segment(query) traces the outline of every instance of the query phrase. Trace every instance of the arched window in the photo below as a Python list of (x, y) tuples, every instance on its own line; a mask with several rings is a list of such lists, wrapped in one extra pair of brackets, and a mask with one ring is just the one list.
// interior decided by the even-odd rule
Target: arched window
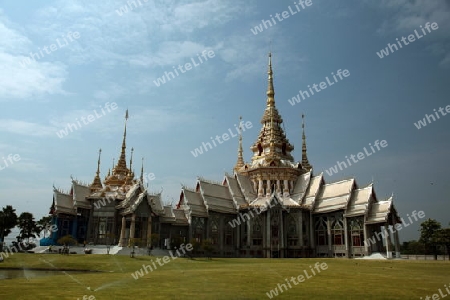
[(316, 219), (315, 227), (316, 231), (316, 244), (320, 246), (322, 245), (326, 245), (328, 244), (327, 233), (327, 217), (318, 217), (320, 218)]
[(342, 218), (338, 218), (340, 219), (336, 219), (332, 224), (332, 237), (333, 245), (342, 245), (345, 243), (344, 238), (343, 222)]

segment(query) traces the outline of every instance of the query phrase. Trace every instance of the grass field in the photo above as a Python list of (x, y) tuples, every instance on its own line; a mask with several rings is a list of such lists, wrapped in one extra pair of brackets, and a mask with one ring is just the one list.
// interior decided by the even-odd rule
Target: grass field
[[(26, 270), (63, 268), (68, 270), (60, 275), (27, 279), (23, 278), (0, 280), (0, 299), (83, 299), (84, 295), (102, 299), (269, 299), (266, 293), (275, 288), (287, 279), (304, 274), (305, 270), (312, 277), (297, 285), (291, 282), (291, 287), (273, 299), (419, 299), (435, 293), (440, 289), (445, 293), (444, 284), (450, 286), (450, 263), (441, 261), (385, 261), (334, 259), (234, 259), (216, 258), (210, 261), (202, 258), (193, 260), (179, 258), (160, 266), (155, 270), (136, 280), (130, 275), (145, 265), (149, 265), (154, 257), (138, 257), (133, 259), (126, 256), (90, 255), (73, 255), (69, 256), (42, 254), (14, 254), (0, 265), (0, 271), (4, 268), (20, 268)], [(313, 276), (310, 269), (317, 262), (326, 263), (328, 268)], [(92, 270), (103, 271), (81, 274), (72, 272), (72, 270)]]

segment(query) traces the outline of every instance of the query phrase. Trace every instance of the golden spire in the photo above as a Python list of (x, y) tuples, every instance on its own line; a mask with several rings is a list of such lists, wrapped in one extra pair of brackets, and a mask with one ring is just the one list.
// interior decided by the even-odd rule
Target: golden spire
[(125, 118), (125, 122), (123, 138), (122, 147), (120, 157), (118, 161), (113, 173), (115, 175), (127, 176), (128, 170), (126, 164), (126, 129), (128, 117), (128, 108), (126, 111)]
[(90, 187), (91, 191), (95, 191), (102, 188), (102, 185), (100, 177), (100, 167), (101, 149), (99, 149), (98, 162), (97, 170), (96, 172), (96, 176), (95, 176), (93, 181)]
[(134, 149), (132, 146), (131, 150), (130, 161), (130, 166), (129, 173), (131, 173), (132, 167), (132, 162)]
[(244, 167), (245, 163), (243, 157), (242, 137), (242, 126), (241, 124), (242, 120), (242, 116), (240, 116), (239, 119), (239, 140), (238, 153), (238, 157), (234, 170), (237, 171), (243, 167)]
[(270, 106), (274, 106), (275, 101), (274, 98), (275, 93), (274, 91), (273, 80), (272, 63), (271, 56), (271, 52), (269, 52), (269, 56), (268, 75), (268, 86), (266, 94), (267, 94), (267, 105)]
[(280, 165), (281, 160), (293, 162), (295, 161), (290, 153), (294, 148), (286, 137), (283, 129), (281, 125), (283, 121), (275, 105), (272, 64), (271, 53), (269, 53), (268, 74), (268, 82), (266, 107), (261, 121), (262, 127), (256, 142), (252, 145), (251, 149), (253, 153), (252, 162), (252, 167), (268, 165)]
[(309, 171), (313, 168), (312, 167), (309, 162), (307, 156), (306, 136), (305, 133), (304, 114), (303, 115), (302, 113), (302, 163), (301, 163), (303, 168)]
[(143, 179), (144, 169), (144, 163), (143, 165), (144, 161), (144, 157), (142, 157), (141, 171), (140, 180), (142, 184), (144, 183)]
[(131, 150), (130, 161), (130, 168), (128, 170), (127, 176), (125, 181), (124, 184), (125, 185), (132, 184), (132, 182), (134, 178), (134, 171), (133, 173), (132, 169), (133, 155), (134, 149), (132, 146)]

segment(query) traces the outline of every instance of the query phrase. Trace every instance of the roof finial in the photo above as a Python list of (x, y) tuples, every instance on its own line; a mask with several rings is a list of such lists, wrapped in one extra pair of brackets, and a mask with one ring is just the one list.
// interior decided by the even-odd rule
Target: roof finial
[(308, 171), (309, 171), (313, 168), (312, 167), (308, 161), (307, 154), (306, 138), (305, 131), (304, 114), (302, 114), (302, 167)]
[(115, 170), (114, 174), (125, 176), (127, 176), (126, 156), (126, 134), (128, 115), (128, 108), (126, 111), (125, 118), (125, 122), (123, 138), (121, 153), (116, 167)]
[(91, 192), (98, 190), (102, 188), (102, 185), (101, 180), (99, 174), (100, 176), (100, 167), (101, 151), (103, 150), (99, 149), (98, 159), (98, 163), (97, 167), (96, 176), (95, 176), (93, 181), (90, 187)]
[(134, 149), (132, 146), (131, 150), (130, 161), (130, 167), (129, 171), (131, 174), (132, 170), (132, 162)]
[(271, 52), (269, 52), (269, 56), (268, 75), (268, 88), (266, 93), (268, 98), (267, 99), (267, 105), (272, 106), (274, 106), (274, 96), (275, 94), (273, 84), (273, 78), (272, 65), (272, 61), (271, 56), (272, 58)]
[(100, 173), (100, 166), (101, 152), (102, 151), (100, 147), (99, 152), (98, 158), (98, 162), (97, 173), (96, 171), (97, 177)]
[(142, 157), (141, 172), (140, 179), (141, 183), (144, 183), (143, 178), (144, 174), (143, 176), (144, 172), (144, 157)]
[(242, 116), (240, 116), (239, 119), (239, 140), (238, 153), (238, 157), (234, 170), (237, 171), (243, 167), (245, 165), (243, 157), (242, 137)]

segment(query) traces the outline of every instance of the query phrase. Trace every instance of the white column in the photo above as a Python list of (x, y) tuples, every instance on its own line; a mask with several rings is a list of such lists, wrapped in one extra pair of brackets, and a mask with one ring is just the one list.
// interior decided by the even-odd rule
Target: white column
[(300, 246), (302, 247), (304, 246), (303, 239), (303, 213), (304, 212), (300, 211), (299, 221), (299, 225), (298, 227), (300, 231), (299, 232)]
[(147, 246), (151, 246), (151, 236), (152, 232), (151, 231), (152, 227), (151, 212), (148, 217), (147, 228)]
[(125, 238), (126, 223), (126, 219), (125, 216), (122, 216), (121, 232), (120, 235), (119, 242), (119, 246), (124, 247), (126, 245)]
[[(368, 235), (367, 226), (364, 221), (362, 222), (364, 222), (363, 225), (364, 241), (368, 241)], [(364, 246), (365, 254), (366, 256), (370, 255), (372, 251), (370, 249), (370, 253), (369, 251), (369, 247), (368, 243), (364, 242)]]
[(135, 233), (135, 219), (136, 217), (134, 213), (133, 212), (132, 217), (130, 229), (130, 233), (129, 242), (130, 243), (134, 237)]
[(283, 195), (289, 195), (289, 188), (288, 181), (286, 178), (283, 182), (284, 187), (283, 190)]
[(266, 185), (267, 183), (266, 188), (266, 195), (269, 196), (271, 195), (271, 180), (269, 180), (271, 179), (267, 180)]
[(390, 247), (390, 237), (388, 228), (389, 224), (388, 226), (387, 222), (384, 226), (385, 234), (385, 241), (386, 245), (387, 257), (388, 259), (392, 258), (392, 253)]
[(344, 238), (346, 254), (346, 257), (349, 258), (351, 257), (349, 249), (351, 247), (349, 247), (348, 230), (347, 219), (344, 215), (343, 220), (344, 218)]
[(251, 245), (251, 220), (250, 220), (245, 223), (247, 223), (246, 227), (247, 231), (247, 240), (246, 242), (248, 247), (252, 246)]
[(328, 245), (329, 253), (332, 254), (332, 243), (331, 228), (330, 219), (331, 218), (327, 217), (327, 233)]
[(396, 258), (401, 258), (400, 248), (400, 244), (399, 239), (398, 231), (395, 231), (394, 234), (395, 246), (396, 254)]
[(264, 192), (263, 189), (263, 183), (262, 179), (258, 179), (259, 186), (258, 187), (258, 197), (262, 197)]
[(267, 236), (266, 242), (266, 246), (268, 250), (267, 249), (268, 254), (267, 257), (270, 258), (271, 256), (271, 238), (270, 231), (271, 233), (270, 222), (270, 210), (267, 210), (266, 217), (266, 238)]
[(280, 225), (279, 240), (281, 240), (281, 250), (279, 254), (279, 258), (284, 258), (285, 239), (284, 230), (284, 222), (283, 213), (281, 210), (279, 214), (280, 216), (280, 221), (279, 219)]

